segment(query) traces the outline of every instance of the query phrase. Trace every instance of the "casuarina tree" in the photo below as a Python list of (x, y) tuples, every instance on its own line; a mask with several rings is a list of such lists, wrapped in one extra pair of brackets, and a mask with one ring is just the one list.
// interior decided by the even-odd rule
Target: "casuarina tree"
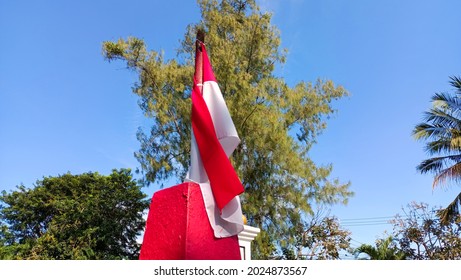
[(148, 50), (143, 40), (131, 37), (103, 44), (104, 57), (109, 61), (120, 60), (126, 64), (127, 68), (136, 72), (139, 78), (132, 91), (138, 95), (140, 108), (151, 121), (151, 129), (139, 131), (140, 150), (135, 153), (146, 181), (160, 185), (168, 179), (175, 178), (179, 181), (183, 180), (190, 164), (191, 117), (191, 89), (193, 80), (196, 34), (199, 29), (206, 31), (205, 42), (216, 77), (242, 143), (230, 158), (246, 190), (241, 197), (243, 211), (249, 223), (262, 229), (254, 244), (253, 258), (268, 258), (287, 244), (294, 244), (297, 234), (305, 227), (306, 221), (312, 213), (313, 204), (345, 203), (352, 194), (348, 189), (349, 183), (330, 178), (332, 164), (318, 165), (310, 158), (309, 151), (316, 142), (318, 136), (326, 127), (326, 119), (335, 112), (331, 102), (347, 95), (347, 91), (329, 80), (319, 80), (312, 82), (301, 81), (294, 85), (289, 85), (283, 78), (276, 75), (274, 71), (285, 63), (287, 51), (281, 49), (280, 33), (271, 23), (271, 14), (261, 12), (254, 0), (200, 0), (201, 21), (188, 26), (175, 59), (166, 60), (161, 51)]

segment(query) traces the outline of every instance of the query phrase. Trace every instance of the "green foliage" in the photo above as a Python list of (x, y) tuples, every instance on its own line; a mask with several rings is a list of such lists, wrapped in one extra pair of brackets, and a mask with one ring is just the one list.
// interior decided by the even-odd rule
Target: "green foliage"
[(136, 155), (147, 182), (161, 183), (172, 177), (183, 179), (190, 165), (191, 113), (191, 94), (196, 30), (203, 29), (206, 33), (205, 41), (216, 76), (237, 130), (242, 141), (231, 159), (245, 188), (245, 193), (241, 196), (243, 210), (250, 224), (261, 228), (263, 232), (256, 239), (252, 258), (266, 259), (274, 254), (280, 240), (294, 245), (298, 228), (303, 227), (305, 217), (311, 213), (313, 203), (322, 204), (345, 203), (352, 194), (348, 189), (350, 184), (328, 179), (332, 169), (332, 165), (318, 166), (309, 157), (309, 152), (317, 137), (326, 126), (326, 119), (334, 113), (331, 103), (347, 94), (346, 90), (330, 81), (319, 80), (314, 83), (301, 82), (291, 87), (283, 79), (274, 75), (275, 67), (285, 63), (286, 52), (281, 50), (279, 32), (271, 23), (271, 15), (260, 12), (254, 0), (200, 0), (202, 22), (188, 27), (176, 59), (165, 61), (162, 52), (149, 51), (142, 40), (135, 38), (121, 39), (115, 42), (104, 42), (103, 53), (107, 61), (120, 60), (125, 62), (128, 68), (138, 73), (139, 79), (132, 91), (140, 97), (139, 104), (145, 115), (153, 121), (150, 132), (140, 131), (137, 136), (142, 146)]
[(398, 245), (395, 239), (391, 236), (386, 237), (388, 238), (378, 239), (377, 238), (375, 246), (370, 245), (366, 244), (363, 244), (355, 250), (356, 254), (362, 253), (366, 253), (370, 256), (371, 260), (402, 260), (406, 259), (405, 252), (399, 249)]
[(437, 208), (429, 208), (428, 204), (420, 203), (411, 203), (403, 216), (397, 216), (393, 222), (394, 226), (394, 234), (399, 243), (399, 248), (406, 254), (407, 259), (418, 260), (457, 260), (461, 259), (461, 219), (459, 216), (450, 223), (444, 223), (438, 218), (437, 214), (441, 210)]
[(79, 175), (66, 174), (58, 177), (49, 177), (37, 182), (34, 188), (29, 189), (22, 185), (10, 193), (3, 191), (0, 197), (0, 215), (1, 219), (0, 244), (0, 259), (136, 259), (139, 253), (139, 246), (136, 241), (145, 224), (142, 214), (149, 204), (145, 199), (146, 195), (141, 192), (141, 187), (132, 178), (130, 169), (113, 170), (109, 176), (103, 176), (97, 173), (87, 173)]
[(282, 249), (283, 252), (286, 259), (311, 260), (330, 260), (339, 259), (339, 251), (349, 249), (351, 239), (349, 231), (342, 229), (337, 218), (335, 217), (322, 217), (318, 214), (313, 216), (311, 220), (306, 224), (302, 231), (297, 234), (296, 238), (296, 242), (294, 246), (290, 244)]
[(335, 217), (325, 217), (317, 223), (311, 223), (305, 233), (303, 237), (302, 247), (306, 250), (302, 257), (305, 259), (317, 259), (324, 260), (339, 259), (339, 253), (341, 250), (345, 250), (350, 247), (350, 232), (341, 228), (338, 219)]
[[(424, 114), (424, 122), (417, 125), (413, 131), (414, 137), (418, 140), (422, 140), (427, 141), (426, 150), (429, 155), (434, 157), (425, 160), (416, 167), (422, 173), (431, 173), (435, 174), (433, 185), (434, 187), (452, 182), (458, 183), (461, 178), (461, 77), (451, 77), (450, 83), (454, 89), (454, 94), (444, 93), (436, 93), (432, 98), (433, 107)], [(443, 223), (447, 223), (456, 219), (460, 216), (461, 193), (459, 193), (455, 200), (447, 206), (444, 210), (440, 211), (439, 215)]]

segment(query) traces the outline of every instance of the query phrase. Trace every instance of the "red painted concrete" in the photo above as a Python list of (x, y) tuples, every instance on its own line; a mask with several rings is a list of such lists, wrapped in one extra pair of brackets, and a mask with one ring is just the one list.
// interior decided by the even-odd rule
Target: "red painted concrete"
[(146, 228), (140, 254), (140, 259), (145, 260), (241, 260), (240, 251), (237, 236), (226, 238), (215, 238), (205, 210), (202, 195), (199, 185), (194, 183), (184, 183), (157, 192), (153, 195), (146, 225)]

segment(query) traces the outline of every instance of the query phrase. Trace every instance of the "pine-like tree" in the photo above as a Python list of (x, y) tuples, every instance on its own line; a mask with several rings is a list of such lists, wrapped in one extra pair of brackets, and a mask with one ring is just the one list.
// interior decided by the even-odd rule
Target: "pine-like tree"
[(161, 52), (149, 51), (142, 40), (135, 38), (121, 39), (115, 42), (104, 42), (103, 49), (105, 58), (110, 61), (121, 60), (140, 76), (132, 91), (140, 97), (139, 103), (144, 114), (152, 120), (151, 131), (141, 131), (137, 135), (142, 147), (135, 155), (139, 161), (147, 182), (159, 184), (168, 178), (175, 177), (182, 181), (189, 166), (189, 159), (191, 131), (190, 117), (191, 113), (191, 92), (196, 35), (197, 29), (203, 29), (206, 34), (205, 43), (220, 87), (242, 142), (234, 153), (231, 160), (245, 188), (245, 193), (241, 196), (243, 210), (250, 224), (261, 228), (262, 232), (256, 240), (252, 258), (269, 258), (281, 246), (295, 242), (295, 236), (305, 225), (305, 221), (312, 212), (312, 203), (346, 203), (352, 193), (348, 189), (349, 184), (329, 179), (332, 165), (318, 166), (309, 158), (309, 152), (317, 137), (326, 127), (325, 119), (335, 112), (331, 105), (332, 101), (347, 95), (346, 90), (328, 80), (319, 80), (313, 83), (302, 82), (290, 87), (283, 78), (275, 76), (274, 69), (285, 62), (286, 52), (280, 49), (280, 33), (271, 23), (271, 14), (261, 12), (254, 0), (199, 0), (202, 21), (188, 27), (176, 59), (165, 61)]

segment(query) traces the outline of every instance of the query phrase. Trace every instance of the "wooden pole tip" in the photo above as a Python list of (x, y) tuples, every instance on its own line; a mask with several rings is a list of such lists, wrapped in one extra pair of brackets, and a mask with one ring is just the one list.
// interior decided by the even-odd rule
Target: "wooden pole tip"
[(203, 29), (199, 29), (197, 32), (197, 34), (196, 39), (204, 43), (205, 33)]

